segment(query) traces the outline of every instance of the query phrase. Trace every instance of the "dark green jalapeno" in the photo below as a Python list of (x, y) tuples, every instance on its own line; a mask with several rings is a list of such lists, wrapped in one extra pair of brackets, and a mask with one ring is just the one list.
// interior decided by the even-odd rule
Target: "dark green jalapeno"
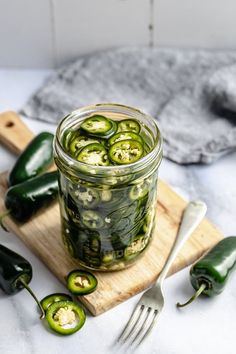
[(36, 302), (41, 312), (41, 317), (42, 319), (45, 315), (44, 311), (40, 303), (28, 285), (32, 278), (32, 268), (30, 263), (24, 258), (18, 254), (1, 244), (0, 245), (0, 286), (3, 291), (8, 295), (12, 295), (17, 293), (23, 289), (25, 289), (29, 292)]
[(49, 325), (52, 330), (60, 334), (67, 335), (73, 334), (77, 331), (84, 325), (86, 318), (85, 312), (79, 305), (74, 302), (70, 301), (58, 301), (51, 304), (47, 310), (46, 314), (46, 318)]
[(27, 146), (18, 158), (10, 173), (8, 178), (8, 182), (9, 186), (12, 186), (18, 184), (38, 175), (39, 174), (47, 170), (49, 166), (53, 164), (53, 141), (54, 135), (48, 132), (42, 132), (35, 137)]
[(57, 171), (54, 171), (40, 175), (29, 180), (16, 185), (9, 188), (6, 193), (5, 198), (5, 205), (8, 211), (0, 216), (0, 223), (6, 214), (10, 214), (14, 219), (21, 222), (25, 222), (39, 210), (43, 207), (47, 206), (57, 197), (58, 193), (58, 175)]
[(217, 244), (207, 253), (198, 261), (191, 267), (190, 272), (190, 281), (196, 292), (187, 302), (183, 304), (177, 303), (177, 307), (183, 307), (187, 305), (196, 299), (200, 294), (204, 294), (210, 297), (220, 294), (224, 289), (229, 279), (231, 274), (236, 267), (236, 236), (231, 236), (222, 240)]

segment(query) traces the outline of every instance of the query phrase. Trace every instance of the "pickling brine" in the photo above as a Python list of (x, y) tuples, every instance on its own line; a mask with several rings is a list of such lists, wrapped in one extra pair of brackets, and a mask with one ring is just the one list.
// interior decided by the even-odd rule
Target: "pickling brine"
[(100, 104), (76, 110), (64, 118), (58, 127), (54, 144), (55, 161), (59, 170), (60, 205), (63, 242), (70, 255), (78, 260), (81, 265), (90, 269), (105, 271), (124, 269), (137, 261), (144, 253), (152, 238), (155, 222), (157, 195), (158, 170), (162, 156), (162, 143), (158, 126), (153, 118), (134, 108), (115, 104)]

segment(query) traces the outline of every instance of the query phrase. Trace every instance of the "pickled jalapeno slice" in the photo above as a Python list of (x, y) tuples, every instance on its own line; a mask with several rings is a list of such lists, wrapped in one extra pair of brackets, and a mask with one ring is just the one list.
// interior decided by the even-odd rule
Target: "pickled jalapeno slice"
[(92, 293), (96, 288), (97, 286), (97, 280), (95, 276), (91, 273), (86, 271), (80, 270), (74, 270), (69, 273), (69, 274), (67, 278), (67, 287), (70, 292), (75, 295), (84, 295)]
[(104, 137), (105, 138), (109, 136), (114, 133), (117, 129), (117, 123), (103, 116), (99, 115), (94, 115), (84, 120), (82, 124), (81, 123), (81, 128), (89, 134), (100, 137)]
[(146, 244), (145, 242), (146, 238), (144, 234), (139, 235), (135, 236), (128, 246), (125, 248), (124, 253), (124, 258), (126, 259), (130, 259), (134, 257), (138, 254), (145, 248)]
[(141, 129), (140, 125), (138, 121), (133, 119), (127, 119), (120, 121), (118, 124), (118, 132), (125, 131), (131, 131), (138, 134), (139, 133)]
[(130, 140), (125, 140), (119, 141), (113, 144), (110, 148), (108, 153), (110, 160), (117, 164), (128, 164), (133, 163), (137, 161), (142, 157), (143, 153), (143, 145), (139, 142), (134, 140), (128, 139)]
[(83, 135), (75, 137), (72, 141), (71, 141), (69, 146), (69, 150), (72, 155), (79, 151), (80, 150), (84, 147), (90, 144), (95, 143), (99, 143), (99, 140), (97, 139), (91, 138)]
[(69, 130), (64, 134), (63, 143), (64, 147), (67, 151), (71, 150), (69, 148), (69, 146), (71, 142), (74, 138), (74, 134), (75, 132), (71, 130)]
[(77, 156), (77, 160), (82, 162), (88, 164), (96, 166), (107, 166), (109, 165), (109, 161), (106, 149), (100, 144), (98, 143), (93, 143), (86, 146), (81, 150)]
[(102, 216), (97, 212), (90, 210), (84, 210), (86, 211), (82, 211), (81, 216), (82, 222), (84, 225), (85, 226), (92, 229), (99, 229), (103, 227), (104, 223)]
[(46, 313), (46, 319), (51, 329), (57, 333), (65, 335), (69, 335), (76, 332), (84, 325), (86, 318), (85, 312), (79, 305), (74, 302), (70, 301), (59, 301), (50, 305)]
[(82, 204), (83, 207), (88, 208), (93, 208), (97, 206), (99, 202), (100, 198), (98, 193), (95, 189), (91, 188), (87, 188), (83, 186), (79, 185), (77, 191), (76, 189), (73, 193), (73, 198), (76, 202), (77, 201)]
[(69, 254), (73, 257), (76, 257), (76, 250), (74, 244), (72, 242), (71, 237), (67, 234), (63, 233), (62, 238), (64, 245)]
[(121, 132), (117, 133), (111, 137), (108, 141), (108, 144), (111, 145), (112, 145), (117, 142), (123, 140), (130, 140), (128, 139), (136, 140), (143, 144), (143, 140), (140, 135), (137, 134), (133, 132), (123, 131), (125, 132)]
[(147, 181), (142, 181), (144, 182), (133, 185), (129, 193), (129, 198), (132, 200), (140, 200), (146, 196), (148, 194), (149, 190), (149, 183), (145, 182)]
[(60, 301), (72, 301), (72, 297), (70, 295), (62, 293), (56, 293), (48, 295), (41, 300), (40, 303), (45, 311), (54, 303)]

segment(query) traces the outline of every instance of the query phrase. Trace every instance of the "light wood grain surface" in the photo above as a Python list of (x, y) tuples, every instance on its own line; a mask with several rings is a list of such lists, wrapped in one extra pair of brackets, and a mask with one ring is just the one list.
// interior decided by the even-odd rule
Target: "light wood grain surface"
[[(151, 244), (144, 255), (136, 264), (129, 268), (121, 271), (104, 273), (100, 272), (94, 272), (98, 280), (98, 288), (94, 293), (80, 298), (85, 305), (93, 315), (97, 315), (111, 308), (134, 295), (149, 287), (156, 279), (166, 259), (175, 238), (186, 202), (163, 181), (159, 181), (158, 192), (158, 201), (156, 210), (157, 216), (157, 227)], [(55, 275), (59, 280), (65, 283), (65, 276), (73, 269), (78, 268), (79, 264), (68, 255), (65, 250), (61, 239), (59, 209), (57, 203), (47, 209), (40, 212), (28, 222), (21, 225), (15, 222), (8, 216), (3, 223), (24, 242), (45, 264)], [(224, 236), (206, 219), (204, 219), (184, 246), (177, 257), (170, 270), (169, 275), (174, 273), (198, 259), (201, 255), (220, 240)], [(7, 187), (6, 182), (6, 172), (0, 175), (0, 214), (4, 209), (4, 195)]]

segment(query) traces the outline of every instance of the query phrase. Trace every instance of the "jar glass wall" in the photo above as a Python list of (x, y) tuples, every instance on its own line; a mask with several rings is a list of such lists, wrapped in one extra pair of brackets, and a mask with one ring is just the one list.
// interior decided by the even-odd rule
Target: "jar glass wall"
[[(60, 206), (63, 242), (70, 255), (78, 260), (81, 265), (90, 269), (105, 271), (123, 269), (131, 265), (143, 255), (152, 238), (156, 214), (158, 170), (162, 157), (162, 141), (159, 129), (154, 119), (148, 115), (134, 108), (116, 104), (99, 104), (78, 109), (66, 116), (58, 126), (54, 143), (54, 154), (59, 173)], [(82, 163), (69, 155), (65, 148), (65, 142), (69, 135), (78, 128), (84, 119), (95, 114), (102, 115), (113, 120), (135, 119), (139, 121), (141, 128), (140, 134), (145, 142), (146, 155), (135, 163), (117, 166), (95, 166)]]

